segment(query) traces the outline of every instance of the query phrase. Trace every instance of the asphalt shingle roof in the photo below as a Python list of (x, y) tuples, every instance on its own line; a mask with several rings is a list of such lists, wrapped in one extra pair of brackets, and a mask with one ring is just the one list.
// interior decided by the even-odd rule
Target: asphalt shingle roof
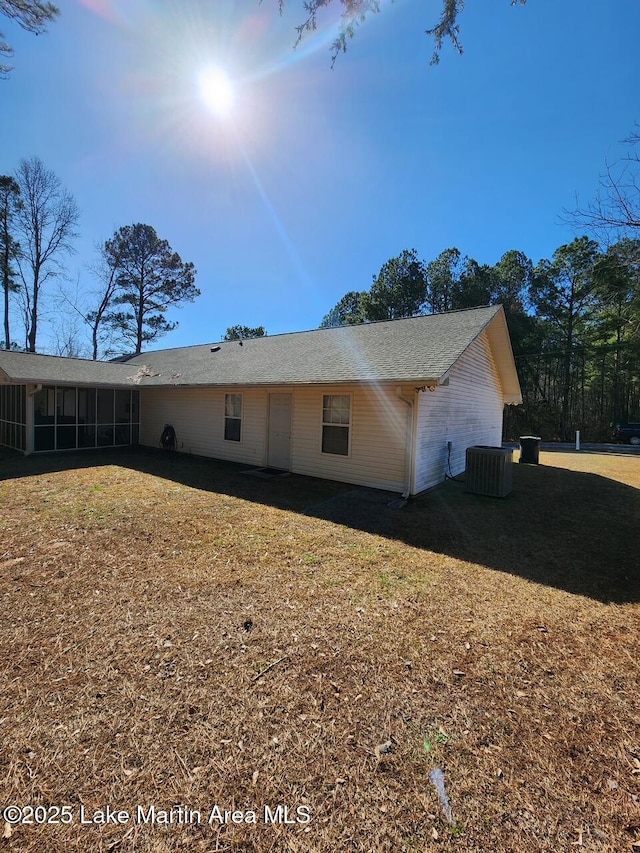
[(141, 379), (140, 385), (186, 384), (245, 385), (305, 384), (347, 382), (424, 380), (441, 378), (500, 310), (499, 306), (346, 327), (277, 335), (243, 341), (242, 347), (237, 341), (164, 350), (142, 354), (127, 362), (130, 370), (134, 365), (147, 368), (151, 375)]
[(501, 311), (500, 305), (455, 312), (339, 328), (276, 335), (242, 341), (224, 342), (148, 352), (118, 363), (0, 351), (0, 368), (12, 382), (108, 385), (136, 387), (163, 386), (229, 386), (366, 382), (437, 380), (444, 376), (464, 351)]
[(5, 372), (11, 381), (25, 383), (80, 385), (84, 384), (114, 386), (112, 385), (131, 386), (131, 368), (124, 365), (85, 359), (61, 357), (48, 355), (8, 351), (0, 351), (0, 371)]

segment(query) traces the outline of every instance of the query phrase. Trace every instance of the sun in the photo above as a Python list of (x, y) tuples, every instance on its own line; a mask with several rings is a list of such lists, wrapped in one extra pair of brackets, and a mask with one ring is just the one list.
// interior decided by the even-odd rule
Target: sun
[(201, 98), (210, 111), (221, 118), (225, 118), (231, 113), (234, 102), (234, 89), (230, 79), (224, 70), (217, 68), (208, 68), (199, 73), (199, 86)]

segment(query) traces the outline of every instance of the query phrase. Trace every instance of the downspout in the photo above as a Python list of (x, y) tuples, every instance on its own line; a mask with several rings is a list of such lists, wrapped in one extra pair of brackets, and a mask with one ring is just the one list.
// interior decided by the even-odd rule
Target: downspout
[(415, 444), (416, 434), (417, 406), (416, 404), (417, 392), (416, 390), (411, 398), (403, 394), (401, 386), (396, 386), (396, 396), (409, 406), (407, 434), (405, 444), (405, 487), (401, 497), (406, 500), (415, 492)]

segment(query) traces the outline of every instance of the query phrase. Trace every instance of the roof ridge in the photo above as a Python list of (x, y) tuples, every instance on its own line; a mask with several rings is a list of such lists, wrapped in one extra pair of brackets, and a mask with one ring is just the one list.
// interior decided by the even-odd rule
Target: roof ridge
[[(279, 338), (296, 335), (302, 335), (321, 332), (336, 332), (340, 330), (379, 326), (385, 324), (391, 324), (416, 320), (468, 313), (491, 308), (499, 309), (502, 304), (484, 305), (438, 312), (431, 314), (421, 314), (408, 317), (379, 320), (339, 326), (291, 331), (261, 336), (257, 338), (244, 338), (243, 342)], [(129, 363), (133, 358), (138, 359), (146, 355), (152, 355), (179, 350), (196, 349), (200, 347), (206, 347), (238, 344), (238, 340), (225, 341), (221, 340), (163, 348), (156, 350), (152, 350), (128, 356)]]

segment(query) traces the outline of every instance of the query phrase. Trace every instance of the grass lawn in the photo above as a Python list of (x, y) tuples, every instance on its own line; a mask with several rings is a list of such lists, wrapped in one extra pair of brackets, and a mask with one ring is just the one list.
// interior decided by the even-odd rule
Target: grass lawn
[[(515, 465), (513, 494), (503, 501), (468, 495), (452, 481), (397, 510), (388, 506), (392, 495), (294, 476), (260, 481), (233, 465), (151, 451), (0, 459), (0, 641), (3, 690), (0, 695), (0, 804), (32, 807), (23, 826), (0, 823), (1, 851), (226, 851), (251, 852), (416, 851), (632, 851), (640, 846), (640, 457), (543, 452), (540, 466)], [(429, 774), (441, 769), (451, 810), (449, 820)]]

